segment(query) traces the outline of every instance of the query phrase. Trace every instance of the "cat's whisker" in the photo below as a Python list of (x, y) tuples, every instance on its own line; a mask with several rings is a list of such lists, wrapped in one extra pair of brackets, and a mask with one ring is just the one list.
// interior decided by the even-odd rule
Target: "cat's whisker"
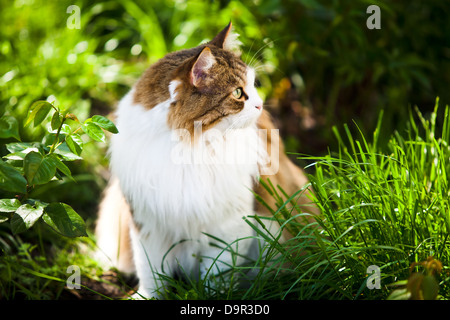
[(246, 55), (245, 64), (248, 65), (249, 65), (248, 62), (248, 57), (252, 49), (255, 42), (255, 38), (252, 42), (252, 43), (248, 51), (248, 54)]
[(253, 62), (258, 59), (264, 53), (261, 51), (270, 45), (274, 44), (274, 40), (268, 42), (264, 45), (254, 54), (252, 58), (248, 64), (251, 68), (253, 66)]
[[(281, 73), (284, 73), (283, 70), (282, 70), (276, 66), (272, 64), (267, 63), (265, 64), (258, 65), (255, 69), (254, 67), (255, 72), (259, 72), (261, 70), (268, 72), (271, 69), (273, 69)], [(269, 70), (267, 70), (268, 68)]]

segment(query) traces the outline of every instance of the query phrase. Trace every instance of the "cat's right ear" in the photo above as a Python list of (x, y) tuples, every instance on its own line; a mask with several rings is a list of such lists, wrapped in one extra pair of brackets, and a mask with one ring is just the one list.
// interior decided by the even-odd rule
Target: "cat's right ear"
[(198, 87), (202, 86), (206, 79), (207, 79), (209, 70), (213, 66), (216, 61), (209, 47), (205, 47), (198, 56), (191, 70), (190, 75), (190, 81), (193, 86)]

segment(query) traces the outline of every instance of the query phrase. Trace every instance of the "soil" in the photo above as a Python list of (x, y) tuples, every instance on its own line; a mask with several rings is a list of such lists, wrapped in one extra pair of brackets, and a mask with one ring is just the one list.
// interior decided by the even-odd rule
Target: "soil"
[(118, 299), (127, 299), (135, 292), (135, 288), (137, 285), (137, 279), (134, 277), (126, 277), (115, 271), (111, 270), (106, 272), (100, 276), (98, 280), (90, 279), (82, 279), (81, 283), (82, 285), (80, 289), (70, 289), (66, 287), (60, 298), (62, 300), (95, 300)]

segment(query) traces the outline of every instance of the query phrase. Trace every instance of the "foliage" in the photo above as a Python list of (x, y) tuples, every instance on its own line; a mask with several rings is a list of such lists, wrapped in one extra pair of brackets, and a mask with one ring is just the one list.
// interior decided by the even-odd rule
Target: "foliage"
[[(68, 237), (88, 236), (85, 223), (70, 205), (60, 202), (47, 203), (39, 199), (30, 197), (35, 189), (48, 184), (53, 180), (62, 180), (64, 176), (69, 179), (73, 179), (70, 169), (64, 162), (80, 160), (83, 147), (82, 131), (94, 141), (105, 142), (104, 129), (113, 133), (119, 132), (112, 121), (102, 116), (96, 115), (81, 123), (75, 115), (66, 111), (62, 111), (49, 102), (43, 101), (37, 101), (31, 105), (24, 125), (40, 126), (53, 110), (47, 133), (41, 142), (14, 142), (7, 144), (6, 148), (9, 152), (0, 162), (0, 187), (3, 197), (8, 194), (9, 198), (0, 199), (0, 223), (9, 223), (13, 236), (27, 231), (39, 221), (43, 222), (61, 235)], [(48, 295), (48, 280), (56, 280), (64, 283), (64, 280), (47, 274), (54, 273), (60, 266), (49, 267), (44, 254), (35, 259), (31, 258), (31, 252), (36, 246), (8, 236), (0, 230), (0, 235), (7, 238), (0, 242), (2, 251), (0, 258), (0, 280), (1, 286), (0, 297), (14, 297), (17, 289), (28, 297), (42, 299)], [(0, 118), (0, 136), (5, 139), (12, 138), (20, 141), (18, 121), (12, 115), (5, 115)], [(26, 275), (29, 274), (46, 279), (46, 283), (42, 284), (39, 280), (33, 280)], [(13, 255), (8, 254), (13, 243), (18, 252)], [(38, 242), (43, 243), (41, 230), (38, 225)], [(53, 293), (56, 297), (61, 293), (62, 286)], [(20, 282), (15, 278), (20, 277)], [(69, 126), (69, 122), (75, 123)], [(45, 249), (41, 248), (43, 254)]]
[[(450, 118), (448, 106), (443, 113), (438, 111), (438, 101), (429, 121), (418, 112), (418, 117), (422, 126), (417, 126), (414, 118), (411, 114), (406, 137), (398, 132), (394, 133), (386, 146), (378, 145), (379, 136), (383, 129), (381, 118), (370, 142), (361, 134), (359, 139), (353, 137), (345, 126), (346, 143), (336, 128), (334, 129), (340, 148), (336, 154), (314, 159), (315, 175), (310, 177), (313, 186), (324, 217), (320, 223), (328, 238), (327, 245), (328, 256), (334, 259), (334, 270), (342, 282), (340, 288), (348, 288), (348, 295), (359, 299), (362, 295), (371, 296), (378, 290), (368, 290), (359, 280), (365, 278), (367, 267), (373, 265), (380, 266), (382, 282), (386, 285), (408, 276), (409, 266), (413, 263), (426, 260), (431, 256), (440, 261), (447, 273), (450, 260), (448, 238), (450, 228), (448, 196), (450, 192), (448, 180), (450, 150), (448, 142), (450, 138)], [(440, 295), (447, 300), (449, 296), (448, 277), (440, 280)], [(387, 297), (387, 286), (377, 294)]]
[[(5, 161), (0, 162), (1, 177), (0, 182), (0, 188), (7, 192), (13, 193), (15, 197), (0, 200), (1, 222), (10, 221), (11, 228), (14, 234), (25, 231), (33, 226), (40, 218), (58, 232), (67, 237), (87, 236), (84, 221), (69, 205), (60, 202), (46, 203), (39, 200), (30, 198), (33, 189), (49, 183), (53, 179), (62, 179), (61, 174), (73, 180), (70, 169), (63, 162), (82, 159), (80, 156), (83, 149), (83, 140), (79, 133), (80, 129), (95, 141), (104, 142), (105, 138), (104, 129), (114, 133), (119, 131), (109, 119), (97, 115), (84, 121), (79, 127), (73, 130), (70, 125), (65, 123), (69, 120), (79, 124), (78, 118), (73, 114), (66, 112), (61, 113), (60, 109), (45, 101), (37, 101), (31, 105), (25, 125), (33, 123), (35, 127), (41, 124), (52, 110), (54, 110), (48, 130), (48, 134), (44, 138), (43, 142), (22, 142), (6, 144), (6, 147), (10, 153), (4, 156)], [(0, 134), (6, 138), (12, 137), (19, 139), (17, 122), (14, 117), (6, 115), (0, 119), (11, 124), (4, 127)]]
[[(95, 298), (109, 298), (86, 286), (96, 287), (92, 285), (104, 283), (100, 268), (95, 260), (85, 253), (93, 248), (94, 244), (92, 239), (85, 237), (71, 238), (59, 236), (51, 231), (44, 224), (40, 224), (23, 235), (28, 235), (37, 229), (39, 234), (46, 234), (47, 242), (33, 245), (31, 240), (24, 241), (18, 236), (14, 236), (0, 229), (0, 247), (3, 253), (0, 257), (0, 299), (13, 300), (21, 300), (25, 299), (40, 300), (73, 299), (79, 298), (78, 292), (86, 291), (83, 296), (89, 296), (89, 294)], [(69, 266), (79, 266), (81, 270), (81, 289), (68, 291), (66, 286), (68, 278), (71, 274), (68, 270)], [(52, 245), (58, 248), (57, 254), (53, 254), (49, 248)], [(125, 284), (121, 284), (122, 288), (126, 288)], [(126, 295), (125, 291), (120, 295)]]
[[(438, 277), (442, 269), (442, 265), (440, 261), (436, 260), (430, 257), (425, 261), (411, 264), (409, 278), (405, 281), (399, 281), (394, 284), (396, 286), (404, 286), (391, 292), (388, 298), (390, 300), (405, 300), (409, 299), (418, 300), (437, 300), (439, 289), (439, 285), (436, 278)], [(424, 268), (419, 272), (411, 272), (417, 264)]]

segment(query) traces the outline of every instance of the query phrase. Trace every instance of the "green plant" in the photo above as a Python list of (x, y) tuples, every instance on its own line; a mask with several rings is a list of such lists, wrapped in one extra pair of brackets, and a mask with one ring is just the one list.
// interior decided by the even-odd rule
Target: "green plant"
[[(68, 161), (80, 160), (83, 147), (81, 132), (85, 133), (92, 139), (96, 141), (105, 142), (105, 135), (103, 129), (113, 133), (118, 133), (117, 127), (106, 117), (95, 115), (81, 123), (74, 114), (62, 110), (47, 101), (37, 101), (31, 105), (24, 125), (32, 124), (36, 127), (40, 125), (47, 117), (52, 110), (53, 112), (50, 124), (47, 129), (48, 133), (41, 142), (16, 142), (7, 144), (6, 147), (9, 152), (0, 163), (0, 189), (10, 193), (12, 197), (0, 200), (0, 222), (10, 221), (11, 230), (15, 234), (28, 230), (40, 219), (50, 226), (59, 233), (69, 237), (86, 236), (86, 227), (82, 218), (67, 204), (60, 202), (46, 203), (38, 199), (29, 198), (33, 190), (47, 184), (54, 179), (62, 179), (62, 175), (72, 179), (71, 171), (63, 162)], [(13, 116), (5, 115), (0, 120), (0, 136), (5, 139), (10, 137), (20, 140), (17, 121)]]
[[(386, 145), (379, 143), (379, 136), (383, 129), (381, 114), (371, 142), (362, 133), (357, 137), (353, 136), (346, 125), (343, 137), (335, 127), (333, 130), (339, 142), (339, 150), (325, 157), (303, 157), (309, 159), (316, 170), (310, 177), (323, 217), (321, 225), (326, 236), (325, 249), (330, 252), (327, 256), (339, 258), (332, 264), (336, 275), (336, 282), (340, 288), (348, 288), (348, 294), (358, 299), (367, 296), (387, 297), (388, 292), (386, 285), (408, 276), (409, 267), (412, 263), (425, 260), (431, 255), (441, 262), (445, 271), (450, 264), (450, 247), (447, 240), (450, 231), (449, 204), (450, 185), (448, 181), (450, 150), (450, 115), (448, 105), (443, 111), (439, 111), (437, 98), (434, 111), (427, 120), (416, 108), (416, 118), (411, 111), (405, 135), (395, 131)], [(380, 290), (369, 290), (365, 285), (363, 279), (367, 279), (367, 268), (372, 265), (379, 266), (381, 271), (381, 280), (384, 285)], [(450, 296), (448, 278), (444, 278), (440, 283), (441, 295), (448, 300)]]
[[(434, 257), (430, 257), (425, 261), (410, 264), (410, 275), (408, 280), (400, 281), (390, 285), (393, 287), (401, 287), (391, 292), (387, 300), (405, 300), (409, 299), (414, 300), (435, 300), (438, 298), (439, 288), (439, 284), (437, 279), (442, 269), (442, 265), (440, 261), (432, 258)], [(420, 266), (423, 268), (418, 272), (412, 272), (416, 266)]]

